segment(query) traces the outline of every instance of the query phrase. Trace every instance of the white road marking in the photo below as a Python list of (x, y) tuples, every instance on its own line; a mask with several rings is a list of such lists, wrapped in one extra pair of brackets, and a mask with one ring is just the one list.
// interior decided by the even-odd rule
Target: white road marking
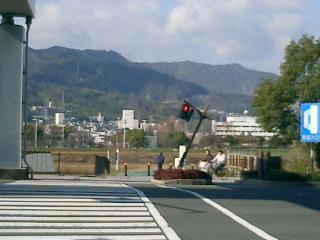
[(130, 186), (129, 187), (135, 190), (141, 198), (144, 203), (149, 210), (151, 214), (154, 218), (155, 220), (161, 228), (169, 240), (181, 240), (181, 239), (174, 230), (170, 227), (168, 225), (167, 221), (163, 218), (159, 212), (155, 207), (151, 201), (147, 198), (143, 192), (137, 189)]
[(158, 228), (107, 228), (103, 229), (99, 228), (93, 228), (85, 229), (81, 228), (69, 229), (31, 229), (33, 228), (23, 229), (18, 228), (16, 229), (1, 229), (1, 235), (13, 235), (11, 234), (18, 235), (32, 235), (37, 234), (37, 235), (41, 234), (46, 235), (65, 235), (63, 234), (72, 235), (79, 235), (84, 234), (89, 235), (87, 234), (94, 235), (117, 234), (121, 234), (152, 233), (161, 233), (161, 230)]
[(53, 216), (85, 216), (89, 217), (90, 216), (149, 216), (150, 214), (149, 212), (145, 211), (144, 212), (138, 211), (130, 211), (124, 212), (120, 211), (116, 212), (98, 211), (90, 212), (92, 211), (76, 211), (78, 210), (70, 211), (56, 211), (52, 210), (46, 211), (33, 210), (35, 211), (29, 210), (22, 210), (24, 211), (18, 210), (0, 210), (0, 216)]
[(0, 210), (18, 210), (16, 211), (23, 210), (29, 210), (50, 211), (69, 211), (67, 210), (74, 211), (145, 211), (148, 209), (145, 207), (134, 207), (128, 206), (130, 207), (122, 206), (117, 207), (103, 206), (94, 206), (90, 207), (76, 206), (53, 206), (55, 207), (49, 206), (1, 206), (1, 203), (0, 206)]
[(182, 189), (175, 187), (171, 187), (157, 184), (157, 186), (164, 188), (169, 188), (188, 193), (193, 195), (199, 198), (205, 202), (218, 210), (238, 223), (257, 235), (264, 239), (269, 240), (279, 240), (264, 231), (238, 216), (229, 210), (225, 208), (219, 204), (205, 197), (198, 193), (183, 189)]
[[(58, 240), (56, 239), (62, 240), (60, 239), (67, 240), (78, 240), (82, 239), (87, 240), (97, 240), (97, 236), (83, 235), (74, 235), (72, 236), (21, 236), (5, 236), (1, 237), (0, 235), (0, 240)], [(122, 236), (110, 235), (104, 236), (106, 235), (99, 235), (98, 238), (100, 240), (166, 240), (167, 238), (163, 235), (128, 235)]]
[(43, 217), (31, 216), (24, 217), (10, 216), (1, 216), (0, 221), (1, 222), (49, 222), (49, 223), (53, 222), (74, 223), (74, 222), (78, 223), (85, 222), (83, 223), (96, 222), (145, 222), (154, 221), (154, 219), (150, 216), (144, 217), (146, 216), (132, 216), (134, 217), (126, 216), (123, 217), (119, 216), (103, 217), (91, 216), (89, 219), (87, 216), (81, 217), (61, 217), (47, 216)]
[[(0, 240), (51, 240), (55, 239), (68, 240), (90, 239), (94, 240), (98, 238), (102, 240), (163, 240), (167, 239), (162, 229), (151, 214), (148, 208), (137, 192), (133, 189), (125, 185), (115, 184), (111, 187), (107, 184), (98, 184), (104, 188), (93, 188), (98, 186), (92, 183), (88, 185), (83, 183), (79, 184), (68, 183), (56, 184), (50, 184), (39, 181), (30, 181), (26, 182), (22, 182), (22, 186), (17, 182), (14, 184), (5, 184), (0, 186)], [(81, 189), (77, 190), (76, 186), (81, 186)]]
[(22, 201), (24, 200), (20, 201), (12, 201), (0, 202), (0, 207), (3, 206), (36, 206), (41, 207), (39, 206), (48, 207), (59, 207), (63, 206), (78, 207), (143, 207), (146, 205), (142, 202), (138, 203), (127, 203), (107, 202), (54, 202), (56, 201), (48, 202), (35, 202), (37, 201), (32, 202), (28, 201)]
[(56, 223), (32, 222), (0, 222), (0, 231), (4, 228), (61, 228), (59, 229), (66, 228), (85, 228), (83, 229), (90, 228), (113, 228), (118, 227), (116, 228), (135, 227), (157, 227), (157, 224), (154, 222), (111, 222), (107, 223), (103, 222), (98, 223), (92, 222), (70, 223), (60, 222)]
[(37, 201), (42, 202), (104, 202), (131, 203), (137, 203), (142, 202), (141, 199), (137, 198), (133, 199), (121, 198), (115, 198), (101, 197), (99, 198), (95, 196), (89, 197), (91, 196), (84, 197), (80, 196), (76, 198), (71, 198), (67, 196), (58, 196), (60, 197), (54, 196), (50, 196), (50, 198), (47, 197), (49, 196), (44, 196), (40, 197), (38, 196), (34, 197), (26, 196), (17, 197), (15, 194), (13, 198), (9, 196), (5, 197), (1, 196), (0, 201), (6, 202), (19, 201), (28, 201), (33, 202)]

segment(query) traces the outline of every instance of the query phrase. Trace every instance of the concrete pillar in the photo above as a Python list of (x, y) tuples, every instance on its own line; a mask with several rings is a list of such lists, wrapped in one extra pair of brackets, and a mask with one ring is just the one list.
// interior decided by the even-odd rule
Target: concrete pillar
[(22, 111), (22, 82), (23, 60), (23, 48), (24, 30), (23, 26), (2, 24), (0, 26), (0, 169), (6, 169), (21, 168), (21, 143)]

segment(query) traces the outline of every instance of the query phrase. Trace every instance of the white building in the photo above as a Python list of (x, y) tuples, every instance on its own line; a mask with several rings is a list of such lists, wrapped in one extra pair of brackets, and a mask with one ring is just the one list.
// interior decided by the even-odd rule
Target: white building
[(154, 122), (152, 122), (148, 123), (147, 120), (141, 120), (140, 125), (140, 129), (141, 129), (145, 132), (149, 129), (154, 129), (156, 128), (158, 124)]
[(212, 122), (212, 133), (219, 136), (238, 136), (243, 135), (245, 136), (250, 135), (256, 137), (260, 137), (269, 138), (277, 134), (273, 132), (269, 132), (265, 131), (257, 121), (256, 117), (244, 116), (230, 116), (226, 118), (226, 122), (218, 122), (214, 120)]
[(64, 113), (56, 113), (55, 116), (55, 125), (62, 126), (60, 125), (64, 125)]
[(106, 133), (104, 132), (96, 132), (89, 134), (92, 135), (90, 136), (94, 138), (94, 143), (98, 145), (98, 144), (102, 144), (106, 142)]
[(97, 121), (100, 123), (103, 123), (104, 122), (104, 118), (101, 114), (101, 113), (100, 111), (97, 117)]
[(122, 113), (122, 118), (119, 123), (119, 128), (127, 128), (131, 130), (135, 129), (139, 129), (139, 120), (135, 119), (134, 118), (134, 110), (123, 110)]

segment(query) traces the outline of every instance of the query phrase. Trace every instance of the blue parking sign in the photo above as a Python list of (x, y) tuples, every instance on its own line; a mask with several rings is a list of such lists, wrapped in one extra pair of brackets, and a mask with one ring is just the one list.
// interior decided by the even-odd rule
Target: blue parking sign
[(300, 111), (301, 115), (300, 130), (300, 136), (301, 142), (320, 142), (320, 103), (302, 103), (301, 106)]

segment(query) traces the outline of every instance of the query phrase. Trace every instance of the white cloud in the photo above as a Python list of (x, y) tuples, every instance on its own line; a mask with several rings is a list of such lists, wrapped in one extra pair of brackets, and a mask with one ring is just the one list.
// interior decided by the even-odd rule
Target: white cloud
[(302, 33), (303, 21), (301, 10), (310, 0), (176, 0), (176, 5), (169, 11), (162, 11), (161, 3), (172, 0), (124, 0), (120, 1), (112, 0), (65, 0), (42, 0), (37, 2), (37, 15), (32, 27), (31, 38), (31, 45), (36, 48), (41, 48), (59, 45), (76, 48), (109, 49), (118, 51), (130, 59), (138, 61), (165, 61), (190, 60), (215, 64), (235, 62), (257, 69), (276, 72), (282, 57), (284, 46), (293, 38), (299, 37)]

